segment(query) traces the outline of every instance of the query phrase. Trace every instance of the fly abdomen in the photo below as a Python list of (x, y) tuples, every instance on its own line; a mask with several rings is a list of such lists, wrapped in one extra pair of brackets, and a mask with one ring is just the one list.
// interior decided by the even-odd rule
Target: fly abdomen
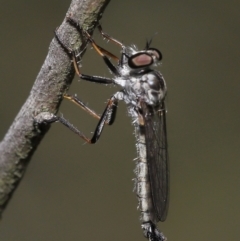
[[(136, 143), (138, 158), (137, 156), (135, 172), (136, 176), (135, 183), (135, 188), (138, 200), (138, 209), (140, 212), (141, 227), (143, 231), (145, 237), (150, 241), (165, 241), (166, 239), (162, 233), (158, 230), (156, 224), (158, 220), (157, 214), (154, 205), (151, 184), (149, 168), (150, 162), (149, 156), (147, 156), (148, 150), (147, 152), (147, 147), (146, 143), (150, 141), (151, 142), (154, 140), (150, 139), (146, 139), (147, 135), (146, 134), (146, 125), (145, 121), (143, 117), (144, 113), (138, 113), (138, 119), (134, 123), (135, 129), (135, 133), (137, 140), (137, 145)], [(155, 191), (160, 191), (159, 189)]]
[(136, 192), (138, 199), (138, 209), (140, 210), (141, 214), (140, 219), (144, 224), (144, 222), (148, 222), (150, 221), (155, 222), (155, 218), (151, 193), (151, 189), (148, 170), (148, 166), (146, 152), (145, 136), (143, 130), (142, 128), (141, 130), (141, 125), (137, 124), (135, 127), (136, 136), (138, 140), (136, 146), (137, 146), (137, 150), (138, 156), (135, 170), (136, 178)]

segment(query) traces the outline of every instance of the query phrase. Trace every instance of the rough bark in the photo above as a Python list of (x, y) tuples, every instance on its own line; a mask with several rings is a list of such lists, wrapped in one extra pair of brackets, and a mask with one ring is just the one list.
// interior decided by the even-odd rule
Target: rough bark
[[(31, 157), (42, 139), (51, 126), (48, 124), (40, 124), (35, 121), (36, 116), (46, 113), (46, 115), (51, 113), (55, 114), (58, 110), (64, 94), (68, 89), (74, 76), (74, 71), (73, 66), (69, 57), (59, 45), (57, 41), (53, 38), (49, 48), (48, 54), (34, 83), (29, 96), (19, 112), (4, 138), (0, 144), (0, 216), (16, 188), (23, 176)], [(110, 0), (73, 0), (66, 14), (71, 16), (78, 21), (82, 27), (92, 33), (106, 6)], [(59, 36), (64, 43), (72, 48), (84, 48), (84, 43), (82, 43), (76, 30), (64, 19), (57, 31)]]

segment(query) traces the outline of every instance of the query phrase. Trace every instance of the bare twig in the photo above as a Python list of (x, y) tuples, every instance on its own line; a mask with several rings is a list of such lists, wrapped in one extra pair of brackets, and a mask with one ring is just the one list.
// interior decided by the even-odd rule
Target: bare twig
[[(4, 138), (0, 144), (0, 215), (1, 215), (9, 200), (20, 181), (33, 154), (44, 135), (49, 129), (51, 125), (45, 124), (39, 124), (33, 119), (38, 115), (42, 113), (46, 113), (46, 115), (55, 114), (62, 100), (62, 96), (66, 92), (70, 85), (74, 76), (74, 70), (68, 55), (63, 51), (55, 39), (53, 39), (50, 45), (48, 54), (42, 67), (38, 75), (28, 98), (15, 119)], [(93, 30), (110, 0), (73, 0), (66, 15), (70, 15), (80, 23), (82, 27), (90, 32)], [(80, 40), (77, 31), (64, 20), (58, 30), (58, 34), (64, 43), (68, 44), (72, 48), (84, 47)]]

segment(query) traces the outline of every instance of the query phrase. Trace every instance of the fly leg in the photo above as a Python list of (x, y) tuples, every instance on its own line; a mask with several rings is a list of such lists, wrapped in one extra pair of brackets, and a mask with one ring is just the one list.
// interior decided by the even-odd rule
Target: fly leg
[[(89, 108), (79, 99), (75, 96), (71, 96), (66, 93), (63, 97), (71, 101), (79, 106), (84, 110), (99, 120), (93, 135), (91, 139), (87, 137), (79, 130), (63, 117), (54, 115), (50, 118), (44, 121), (46, 122), (44, 123), (60, 122), (71, 130), (76, 134), (87, 142), (87, 143), (92, 144), (96, 143), (99, 138), (101, 134), (105, 124), (111, 125), (114, 122), (117, 110), (118, 103), (118, 99), (116, 94), (110, 98), (104, 111), (102, 115), (100, 116), (94, 111)], [(64, 44), (63, 44), (58, 35), (56, 31), (55, 33), (56, 39), (60, 45), (68, 55), (72, 57), (73, 64), (76, 72), (78, 76), (82, 79), (93, 82), (103, 84), (110, 84), (114, 83), (112, 79), (96, 76), (92, 76), (81, 74), (78, 64), (78, 57), (75, 52)]]
[(81, 28), (79, 24), (73, 18), (69, 17), (67, 17), (67, 21), (75, 27), (81, 35), (83, 33), (86, 37), (87, 39), (95, 50), (102, 58), (109, 69), (115, 76), (120, 76), (119, 70), (115, 67), (107, 56), (111, 57), (119, 61), (119, 60), (117, 57), (106, 50), (97, 45), (89, 33)]
[(93, 135), (91, 139), (90, 139), (87, 137), (80, 131), (64, 118), (62, 117), (55, 117), (58, 118), (54, 121), (58, 121), (67, 127), (80, 137), (86, 141), (87, 143), (92, 144), (96, 143), (100, 136), (103, 130), (105, 123), (109, 124), (107, 125), (112, 125), (115, 119), (117, 110), (118, 102), (118, 100), (114, 97), (116, 96), (112, 96), (109, 100), (105, 109), (97, 125)]
[[(110, 98), (104, 111), (102, 115), (100, 116), (90, 109), (84, 104), (82, 103), (78, 103), (79, 99), (72, 99), (73, 102), (78, 104), (79, 105), (85, 110), (96, 118), (99, 118), (99, 121), (96, 127), (93, 135), (92, 138), (89, 138), (85, 135), (79, 130), (75, 127), (67, 120), (64, 117), (60, 116), (53, 115), (49, 118), (42, 122), (47, 123), (60, 122), (88, 143), (93, 144), (97, 142), (100, 137), (103, 130), (105, 124), (112, 125), (114, 122), (116, 115), (118, 103), (117, 95), (116, 95), (118, 92)], [(74, 98), (75, 97), (67, 96), (70, 98)]]
[(93, 76), (82, 74), (79, 67), (78, 62), (79, 55), (75, 54), (77, 53), (71, 49), (63, 43), (57, 33), (57, 31), (55, 31), (55, 37), (58, 42), (62, 48), (72, 59), (72, 60), (74, 67), (76, 73), (79, 77), (80, 78), (87, 81), (103, 84), (111, 84), (115, 82), (112, 79), (98, 76)]
[(112, 37), (108, 34), (104, 32), (103, 31), (102, 27), (99, 23), (98, 28), (98, 29), (100, 33), (103, 37), (103, 38), (108, 39), (108, 40), (113, 42), (114, 43), (120, 46), (122, 49), (125, 48), (124, 44)]
[[(101, 116), (99, 115), (93, 110), (88, 107), (87, 106), (84, 102), (77, 97), (77, 95), (72, 95), (74, 96), (66, 94), (65, 93), (64, 98), (72, 102), (78, 106), (91, 115), (95, 118), (99, 120), (100, 120)], [(108, 124), (107, 122), (106, 124)]]
[(155, 224), (154, 224), (150, 221), (145, 223), (144, 224), (143, 222), (142, 227), (145, 237), (149, 239), (149, 241), (166, 241), (166, 239), (162, 232), (160, 232), (157, 228)]

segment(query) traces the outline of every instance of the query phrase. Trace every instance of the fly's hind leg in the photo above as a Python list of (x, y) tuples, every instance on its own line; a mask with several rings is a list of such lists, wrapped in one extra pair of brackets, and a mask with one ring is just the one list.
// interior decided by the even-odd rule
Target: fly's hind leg
[(75, 127), (67, 120), (64, 117), (60, 116), (53, 115), (52, 117), (47, 120), (45, 120), (45, 124), (46, 123), (60, 122), (88, 143), (93, 144), (97, 142), (100, 137), (103, 130), (105, 124), (112, 125), (114, 122), (116, 115), (118, 103), (118, 99), (114, 96), (112, 96), (109, 100), (105, 109), (102, 115), (101, 116), (97, 115), (94, 111), (91, 110), (82, 103), (78, 104), (78, 99), (76, 100), (71, 100), (75, 102), (88, 112), (94, 116), (94, 117), (99, 118), (99, 121), (97, 125), (93, 135), (92, 138), (89, 138), (85, 135), (79, 130)]
[[(46, 122), (50, 123), (53, 122), (57, 122), (57, 121), (61, 123), (67, 127), (80, 137), (90, 144), (94, 144), (99, 138), (101, 134), (105, 124), (111, 125), (114, 122), (117, 110), (118, 100), (114, 95), (109, 100), (105, 109), (101, 116), (94, 111), (87, 107), (77, 96), (72, 96), (65, 93), (64, 98), (69, 100), (81, 107), (84, 110), (99, 120), (97, 126), (91, 139), (87, 137), (62, 116), (54, 116)], [(114, 83), (112, 79), (96, 76), (92, 76), (81, 74), (80, 69), (78, 65), (78, 57), (75, 52), (64, 44), (61, 40), (56, 31), (55, 30), (55, 35), (56, 39), (60, 45), (68, 54), (72, 59), (75, 71), (81, 79), (97, 83), (104, 84), (109, 84)]]

